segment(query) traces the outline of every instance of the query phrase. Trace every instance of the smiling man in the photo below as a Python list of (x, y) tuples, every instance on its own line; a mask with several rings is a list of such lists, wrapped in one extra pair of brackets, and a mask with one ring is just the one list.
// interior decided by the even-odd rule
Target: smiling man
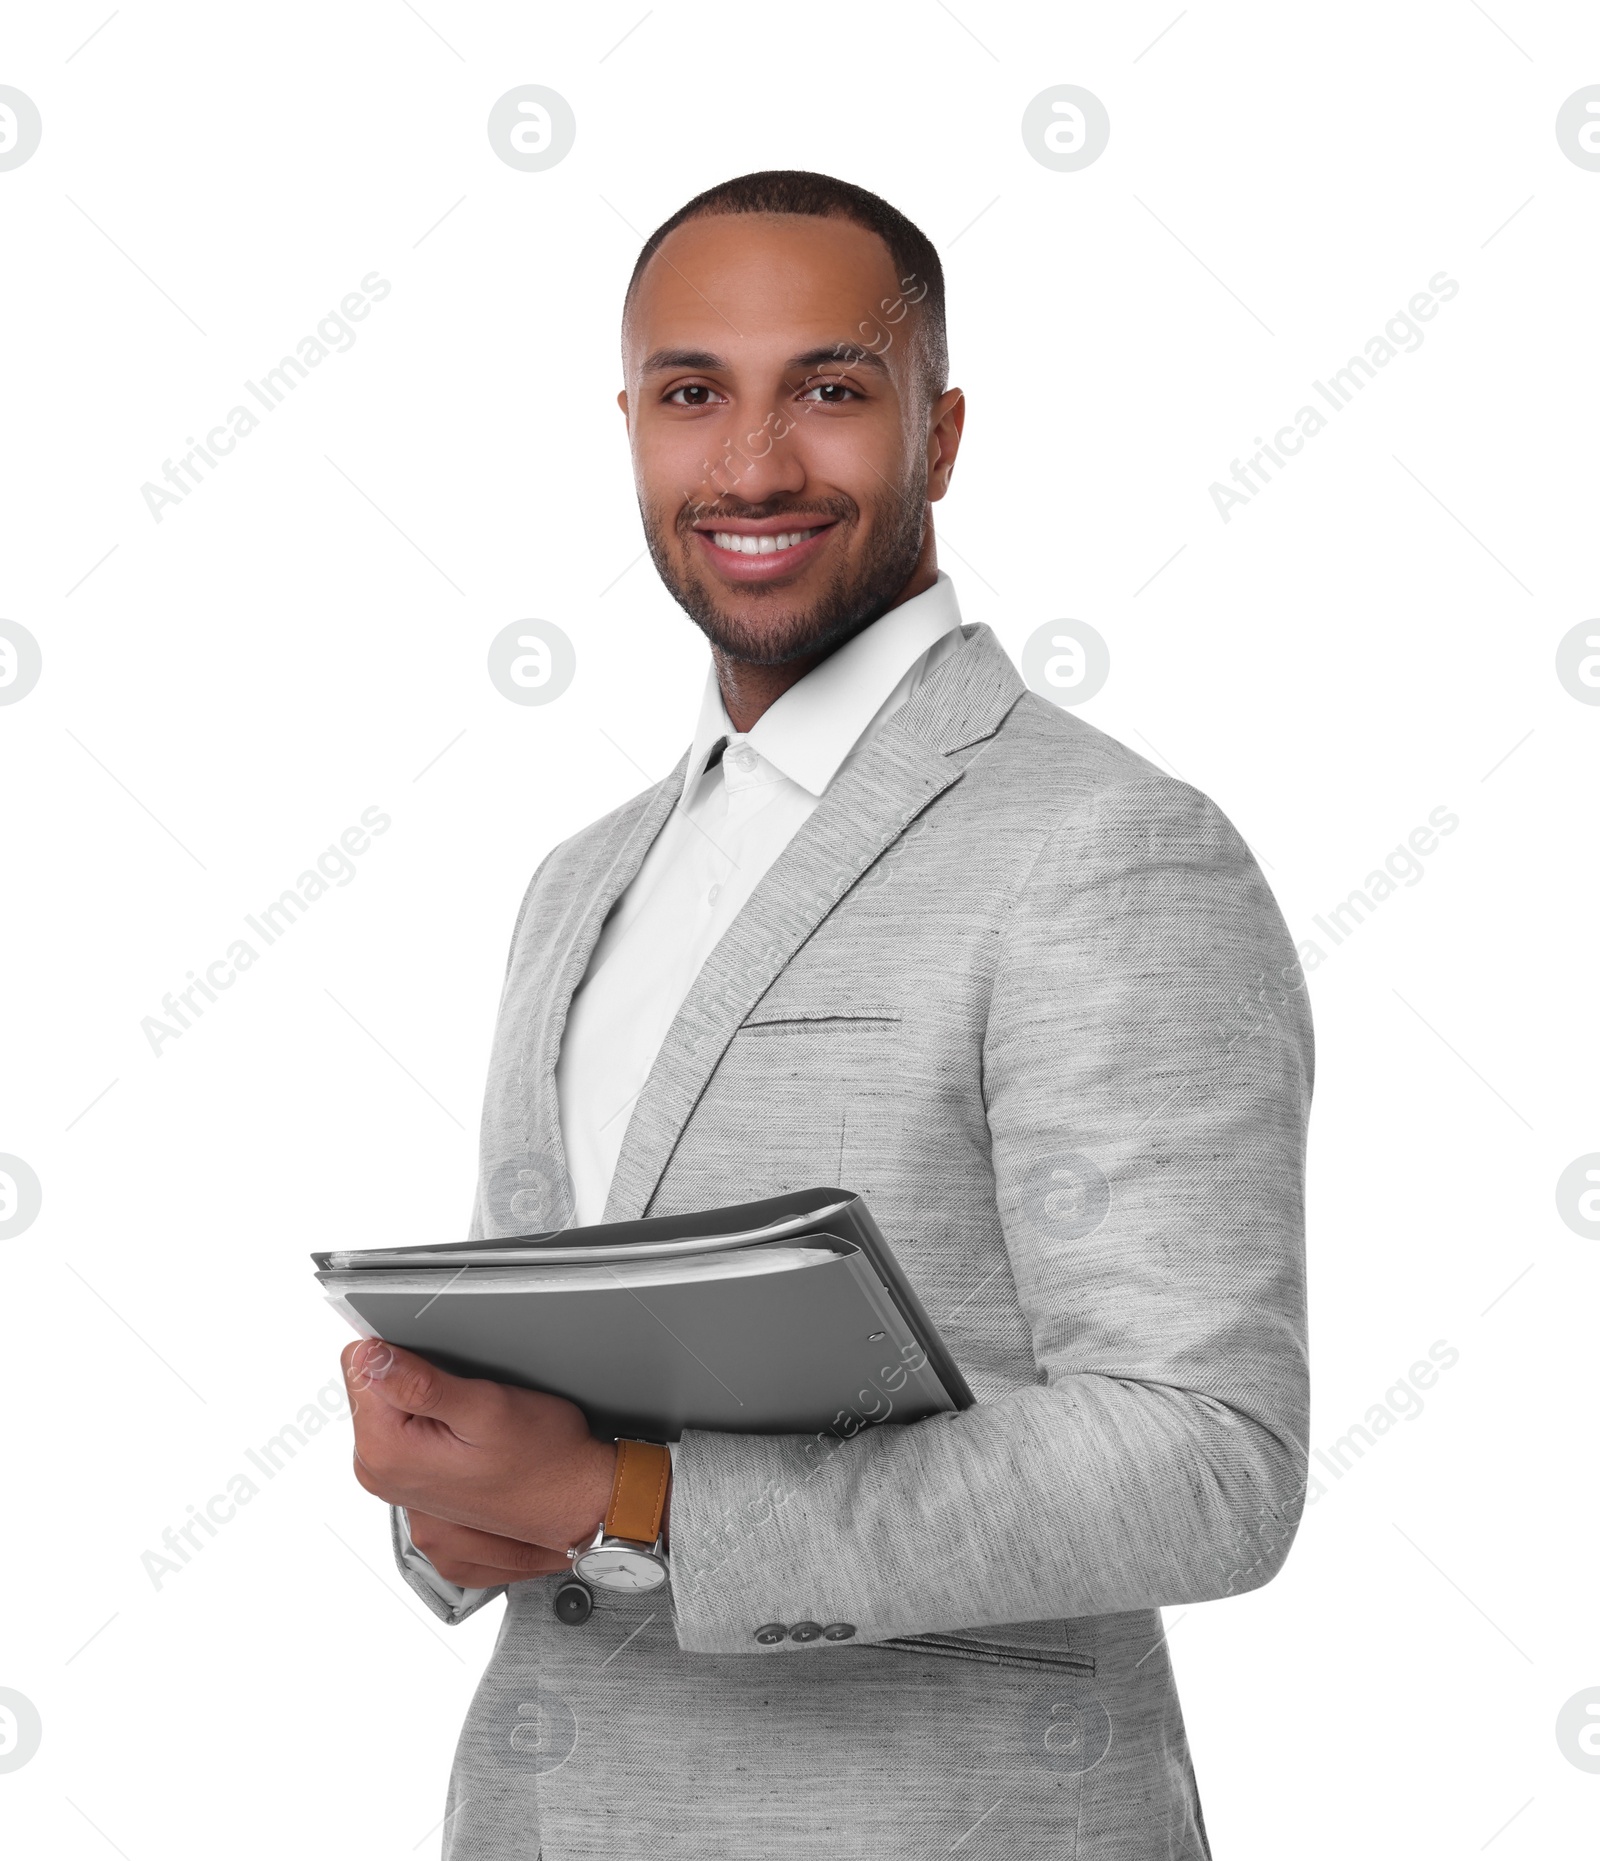
[[(629, 424), (645, 535), (659, 575), (712, 644), (715, 669), (735, 727), (746, 731), (783, 690), (883, 613), (933, 588), (938, 570), (928, 504), (944, 496), (959, 442), (965, 404), (960, 389), (947, 390), (941, 279), (899, 267), (938, 260), (908, 225), (898, 261), (877, 230), (836, 216), (691, 214), (655, 240), (661, 261), (637, 269), (623, 322), (629, 385), (618, 397)], [(708, 318), (707, 300), (730, 311)]]
[[(834, 1182), (863, 1193), (980, 1400), (962, 1413), (793, 1438), (688, 1431), (669, 1448), (596, 1439), (580, 1411), (555, 1397), (450, 1376), (376, 1341), (347, 1348), (359, 1481), (391, 1504), (400, 1569), (434, 1613), (454, 1624), (503, 1592), (507, 1611), (455, 1756), (443, 1836), (449, 1861), (630, 1856), (877, 1861), (886, 1853), (1124, 1861), (1209, 1855), (1159, 1608), (1255, 1589), (1281, 1566), (1303, 1504), (1308, 1424), (1301, 1198), (1313, 1036), (1293, 947), (1256, 862), (1212, 801), (1026, 689), (989, 628), (963, 623), (933, 535), (961, 440), (964, 400), (947, 382), (943, 273), (926, 237), (876, 195), (821, 175), (751, 174), (699, 195), (646, 241), (624, 304), (622, 403), (649, 552), (663, 581), (711, 645), (707, 684), (689, 749), (666, 778), (546, 856), (515, 924), (486, 1092), (472, 1239), (673, 1213)], [(573, 1555), (622, 1538), (621, 1559), (576, 1582)]]

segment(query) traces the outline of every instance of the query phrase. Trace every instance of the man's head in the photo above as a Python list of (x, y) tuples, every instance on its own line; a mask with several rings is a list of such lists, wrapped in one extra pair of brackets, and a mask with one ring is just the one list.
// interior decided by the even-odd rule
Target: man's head
[(697, 196), (650, 236), (636, 264), (623, 310), (623, 394), (646, 538), (658, 573), (725, 660), (769, 668), (816, 660), (901, 600), (932, 584), (936, 572), (929, 506), (945, 494), (965, 413), (959, 390), (947, 390), (943, 282), (938, 256), (923, 234), (884, 200), (850, 184), (802, 171), (775, 171), (740, 177)]

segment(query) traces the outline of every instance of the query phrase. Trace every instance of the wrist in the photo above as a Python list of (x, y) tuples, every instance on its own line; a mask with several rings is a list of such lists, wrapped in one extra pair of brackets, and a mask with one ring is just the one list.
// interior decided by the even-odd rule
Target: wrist
[(600, 1526), (586, 1543), (572, 1550), (574, 1573), (586, 1583), (605, 1589), (637, 1594), (652, 1591), (668, 1580), (667, 1543), (667, 1510), (671, 1481), (670, 1450), (664, 1445), (626, 1437), (611, 1447), (612, 1482)]
[(610, 1504), (618, 1458), (616, 1443), (591, 1438), (580, 1466), (578, 1493), (574, 1500), (573, 1514), (579, 1524), (568, 1540), (572, 1546), (586, 1545), (592, 1540), (603, 1523)]
[[(584, 1505), (579, 1516), (594, 1521), (572, 1540), (573, 1547), (588, 1545), (597, 1536), (610, 1514), (615, 1495), (621, 1459), (618, 1442), (593, 1441), (592, 1446), (597, 1450), (583, 1470)], [(664, 1488), (661, 1498), (659, 1532), (663, 1553), (670, 1549), (670, 1511), (673, 1473), (670, 1448), (663, 1446), (661, 1450), (666, 1457)]]

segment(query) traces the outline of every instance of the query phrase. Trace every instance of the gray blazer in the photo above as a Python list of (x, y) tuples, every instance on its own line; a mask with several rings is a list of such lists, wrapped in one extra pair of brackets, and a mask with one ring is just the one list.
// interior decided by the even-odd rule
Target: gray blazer
[[(975, 1409), (907, 1425), (871, 1417), (816, 1439), (689, 1432), (674, 1450), (670, 1589), (642, 1599), (603, 1594), (581, 1627), (553, 1616), (554, 1578), (516, 1584), (456, 1753), (442, 1851), (452, 1861), (664, 1857), (869, 1861), (960, 1852), (965, 1861), (1198, 1861), (1209, 1853), (1159, 1609), (1254, 1589), (1282, 1564), (1302, 1505), (1308, 1425), (1302, 1174), (1314, 1052), (1304, 982), (1280, 913), (1244, 841), (1211, 800), (1025, 688), (991, 631), (979, 625), (844, 772), (761, 883), (697, 977), (634, 1108), (605, 1214), (612, 1221), (834, 1183), (863, 1193), (979, 1399)], [(554, 1083), (563, 1019), (607, 913), (633, 875), (680, 791), (682, 763), (666, 779), (551, 852), (532, 879), (513, 936), (484, 1106), (474, 1236), (506, 1236), (572, 1221)], [(407, 1573), (436, 1615), (454, 1610)]]

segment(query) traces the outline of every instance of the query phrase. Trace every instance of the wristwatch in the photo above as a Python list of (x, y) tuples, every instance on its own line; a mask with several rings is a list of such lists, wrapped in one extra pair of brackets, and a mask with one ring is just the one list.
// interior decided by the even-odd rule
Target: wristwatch
[(660, 1535), (671, 1468), (670, 1452), (665, 1445), (623, 1438), (617, 1442), (617, 1458), (610, 1504), (592, 1541), (573, 1550), (573, 1571), (587, 1583), (616, 1592), (643, 1593), (659, 1587), (670, 1574)]

